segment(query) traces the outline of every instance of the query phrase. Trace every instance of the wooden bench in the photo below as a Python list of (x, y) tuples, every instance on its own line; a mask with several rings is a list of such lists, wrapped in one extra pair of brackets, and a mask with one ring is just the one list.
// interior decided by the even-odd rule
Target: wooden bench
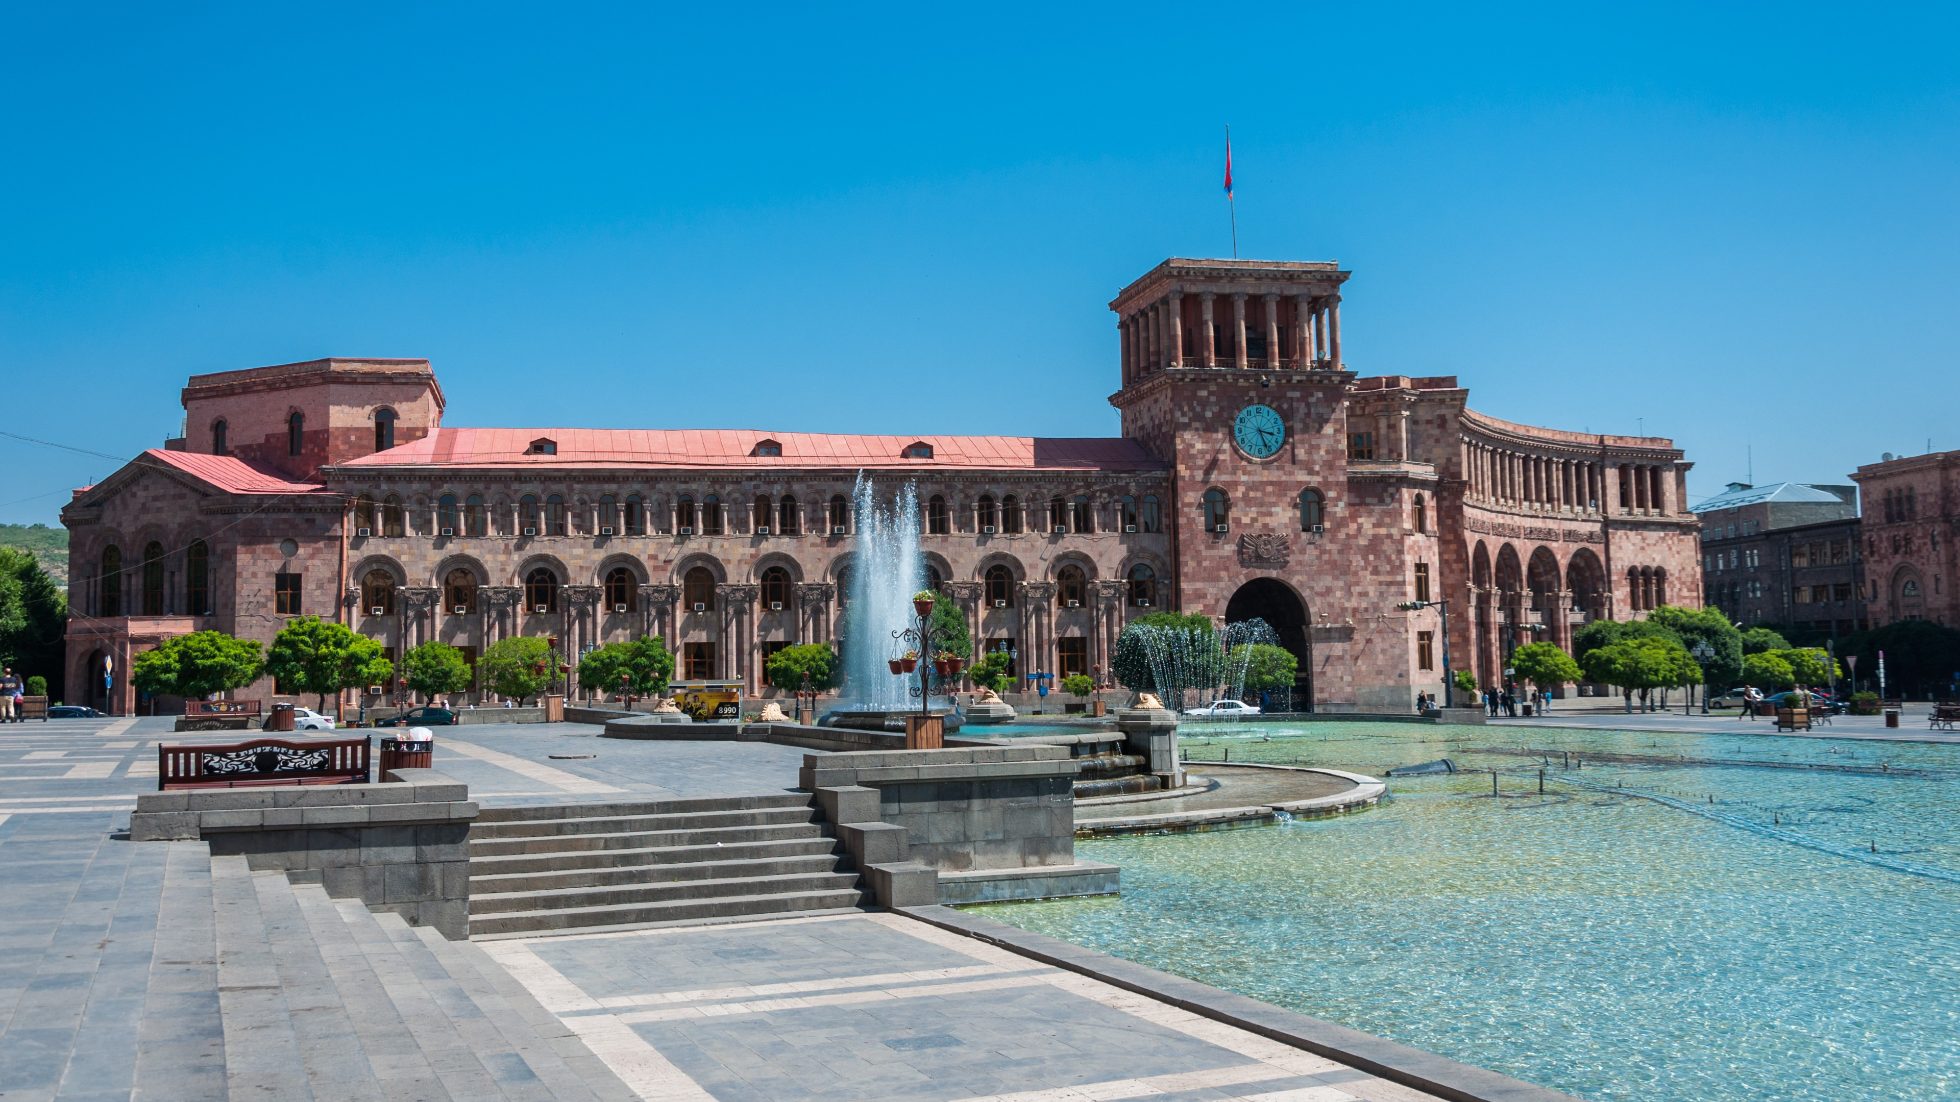
[(1798, 729), (1811, 730), (1810, 709), (1798, 707), (1778, 707), (1775, 712), (1775, 725), (1777, 730), (1787, 730), (1794, 731)]
[(1947, 730), (1954, 730), (1956, 723), (1960, 723), (1960, 703), (1936, 703), (1929, 717), (1929, 727)]
[(38, 718), (44, 722), (48, 719), (49, 697), (45, 695), (39, 696), (25, 696), (20, 699), (17, 708), (17, 717), (22, 720)]
[(159, 790), (366, 783), (370, 780), (370, 740), (365, 737), (354, 739), (300, 739), (264, 738), (229, 744), (168, 744), (159, 746)]
[(249, 730), (262, 713), (262, 702), (257, 700), (241, 701), (210, 701), (192, 700), (185, 702), (185, 710), (175, 726), (178, 731)]

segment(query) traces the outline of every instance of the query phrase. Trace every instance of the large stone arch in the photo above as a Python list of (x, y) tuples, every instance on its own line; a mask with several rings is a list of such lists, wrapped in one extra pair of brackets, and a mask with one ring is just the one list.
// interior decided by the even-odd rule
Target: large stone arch
[(1024, 581), (1029, 577), (1027, 569), (1018, 556), (1006, 551), (993, 551), (983, 556), (976, 564), (974, 572), (974, 580), (984, 579), (988, 571), (996, 565), (1006, 565), (1017, 582)]
[(1893, 604), (1894, 619), (1924, 619), (1927, 595), (1922, 573), (1912, 564), (1902, 564), (1894, 571), (1890, 582), (1889, 595)]
[(1520, 637), (1520, 627), (1524, 620), (1525, 591), (1523, 561), (1513, 543), (1505, 542), (1498, 547), (1493, 566), (1495, 652), (1492, 673), (1501, 674), (1501, 668), (1516, 647), (1529, 640)]
[(555, 554), (543, 552), (528, 554), (521, 560), (508, 584), (523, 585), (526, 577), (533, 571), (541, 567), (552, 570), (560, 586), (571, 584), (572, 574), (565, 562)]
[(651, 583), (651, 575), (644, 559), (627, 553), (617, 552), (605, 556), (599, 561), (594, 570), (592, 584), (603, 585), (605, 580), (615, 569), (624, 568), (630, 573), (637, 585)]
[(706, 552), (697, 552), (684, 556), (672, 567), (671, 580), (674, 585), (681, 585), (690, 571), (698, 567), (705, 568), (712, 574), (717, 584), (729, 582), (729, 576), (725, 565), (719, 557)]
[(1603, 563), (1597, 553), (1590, 548), (1582, 547), (1573, 553), (1566, 567), (1567, 588), (1571, 594), (1573, 607), (1581, 611), (1586, 621), (1603, 618), (1607, 615), (1607, 599), (1610, 591)]
[(935, 575), (943, 582), (957, 581), (958, 577), (947, 558), (934, 551), (923, 551), (921, 555), (922, 565), (926, 579)]
[(1258, 618), (1265, 620), (1279, 638), (1281, 645), (1295, 655), (1298, 665), (1293, 695), (1294, 710), (1309, 711), (1313, 709), (1313, 686), (1314, 668), (1311, 635), (1311, 613), (1307, 601), (1293, 586), (1278, 578), (1262, 576), (1247, 581), (1236, 590), (1227, 603), (1225, 617), (1227, 624)]
[(439, 587), (443, 586), (450, 573), (458, 569), (468, 570), (472, 573), (480, 586), (490, 584), (491, 574), (486, 565), (476, 555), (461, 553), (452, 553), (438, 560), (428, 580), (427, 584)]
[(792, 583), (802, 583), (805, 579), (805, 573), (801, 562), (792, 555), (782, 552), (770, 552), (760, 557), (752, 567), (751, 580), (759, 583), (767, 570), (776, 567), (784, 568), (788, 573)]
[(1566, 619), (1562, 589), (1561, 568), (1556, 556), (1549, 548), (1541, 545), (1534, 548), (1526, 562), (1525, 578), (1529, 607), (1532, 613), (1529, 622), (1544, 629), (1524, 641), (1548, 641), (1570, 648), (1564, 632)]

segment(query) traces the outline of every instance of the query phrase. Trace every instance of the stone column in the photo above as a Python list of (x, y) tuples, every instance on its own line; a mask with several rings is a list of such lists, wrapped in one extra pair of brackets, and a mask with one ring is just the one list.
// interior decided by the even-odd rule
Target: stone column
[(1201, 356), (1202, 365), (1207, 368), (1216, 368), (1215, 312), (1214, 308), (1215, 294), (1211, 292), (1202, 292), (1200, 296), (1202, 313)]
[(1266, 329), (1266, 367), (1279, 368), (1282, 362), (1280, 342), (1279, 313), (1280, 296), (1276, 293), (1268, 293), (1264, 298)]
[(1235, 366), (1242, 371), (1248, 367), (1246, 311), (1247, 293), (1240, 292), (1232, 294), (1235, 334)]
[(1311, 347), (1311, 300), (1309, 296), (1302, 295), (1294, 297), (1295, 311), (1294, 327), (1295, 337), (1293, 346), (1294, 356), (1300, 368), (1310, 368), (1314, 359)]
[(1342, 298), (1338, 295), (1332, 295), (1330, 299), (1328, 318), (1328, 335), (1329, 357), (1335, 370), (1341, 369), (1343, 362), (1342, 355), (1339, 308)]
[(1148, 307), (1145, 316), (1147, 321), (1146, 330), (1147, 337), (1146, 360), (1146, 369), (1153, 371), (1164, 366), (1163, 345), (1163, 323), (1164, 303), (1160, 301)]
[(1410, 460), (1411, 456), (1409, 429), (1411, 414), (1407, 409), (1396, 410), (1396, 423), (1398, 459), (1404, 461)]
[(1168, 360), (1169, 366), (1175, 368), (1183, 366), (1183, 331), (1181, 302), (1182, 292), (1171, 292), (1168, 301), (1168, 311), (1169, 315), (1168, 334), (1170, 345)]

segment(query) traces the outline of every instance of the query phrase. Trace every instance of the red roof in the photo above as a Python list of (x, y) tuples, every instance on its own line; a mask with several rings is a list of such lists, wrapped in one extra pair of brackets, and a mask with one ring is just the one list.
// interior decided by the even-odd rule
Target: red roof
[(322, 483), (295, 482), (273, 473), (262, 470), (234, 456), (150, 449), (135, 461), (133, 465), (151, 465), (159, 463), (181, 471), (226, 492), (238, 494), (300, 494), (326, 492)]
[[(477, 468), (541, 467), (766, 468), (805, 468), (1150, 470), (1167, 466), (1133, 441), (1120, 438), (1043, 438), (1000, 436), (889, 436), (769, 432), (757, 430), (626, 430), (575, 428), (443, 428), (432, 436), (338, 465), (350, 468), (447, 466)], [(906, 459), (903, 452), (915, 442), (930, 445), (933, 458)], [(780, 455), (756, 456), (756, 445), (766, 440), (780, 445)], [(556, 447), (552, 454), (527, 454), (536, 441), (549, 441)]]

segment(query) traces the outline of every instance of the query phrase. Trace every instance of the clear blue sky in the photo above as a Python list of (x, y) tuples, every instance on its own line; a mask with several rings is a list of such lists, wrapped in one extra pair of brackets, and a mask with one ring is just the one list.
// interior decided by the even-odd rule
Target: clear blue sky
[[(15, 5), (0, 15), (0, 358), (8, 429), (125, 456), (176, 433), (185, 375), (332, 355), (425, 356), (436, 362), (454, 425), (747, 426), (811, 430), (1114, 434), (1114, 291), (1166, 255), (1229, 255), (1220, 128), (1233, 125), (1242, 256), (1338, 260), (1353, 270), (1343, 313), (1345, 358), (1361, 373), (1459, 374), (1479, 409), (1506, 419), (1596, 431), (1667, 433), (1689, 452), (1696, 498), (1741, 477), (1752, 445), (1756, 480), (1835, 481), (1883, 451), (1959, 448), (1960, 20), (1954, 9), (1781, 4), (1665, 8), (1304, 5), (1041, 7), (682, 6)], [(0, 439), (0, 521), (52, 520), (70, 488), (115, 464)]]

